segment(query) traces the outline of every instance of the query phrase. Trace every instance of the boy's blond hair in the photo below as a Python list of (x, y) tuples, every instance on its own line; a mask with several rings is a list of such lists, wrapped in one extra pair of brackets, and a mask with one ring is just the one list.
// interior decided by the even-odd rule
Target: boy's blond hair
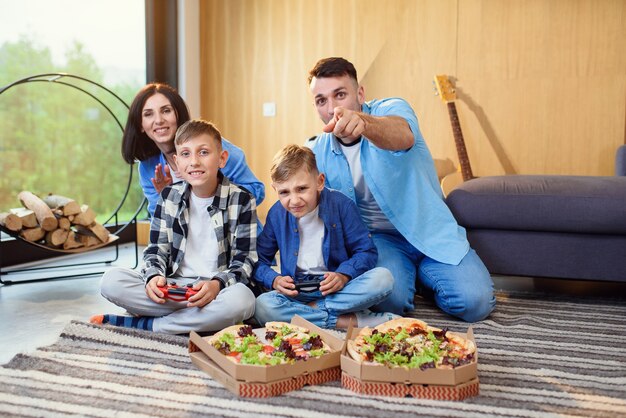
[(193, 119), (186, 122), (177, 129), (174, 140), (175, 146), (180, 146), (191, 139), (204, 134), (208, 135), (216, 141), (219, 148), (221, 150), (222, 142), (221, 134), (214, 124), (205, 120), (199, 119)]
[(309, 173), (318, 174), (318, 172), (315, 155), (311, 149), (303, 146), (289, 144), (282, 149), (274, 156), (272, 166), (270, 170), (271, 178), (273, 182), (282, 182), (286, 181), (298, 171), (303, 168)]

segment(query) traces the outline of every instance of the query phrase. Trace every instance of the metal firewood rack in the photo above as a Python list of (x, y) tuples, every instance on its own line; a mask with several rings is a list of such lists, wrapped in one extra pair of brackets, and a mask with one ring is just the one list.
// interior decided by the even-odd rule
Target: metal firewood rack
[[(136, 268), (138, 264), (138, 246), (136, 229), (138, 217), (146, 204), (145, 197), (141, 202), (132, 216), (131, 220), (124, 224), (120, 225), (118, 215), (128, 197), (133, 178), (134, 164), (129, 166), (129, 175), (124, 195), (117, 207), (108, 219), (103, 222), (114, 238), (107, 243), (81, 250), (66, 250), (53, 248), (25, 240), (16, 233), (0, 226), (0, 230), (10, 236), (20, 241), (39, 248), (44, 251), (61, 255), (81, 253), (85, 254), (104, 247), (115, 247), (114, 254), (105, 255), (95, 261), (59, 263), (46, 266), (2, 269), (2, 265), (0, 262), (0, 284), (6, 285), (57, 279), (85, 277), (103, 273), (104, 271), (93, 271), (73, 273), (59, 273), (58, 270), (73, 267), (101, 265), (105, 267), (118, 260), (120, 254), (118, 238), (122, 232), (128, 228), (134, 228), (134, 240), (135, 264), (130, 268)], [(101, 84), (80, 76), (66, 73), (45, 73), (31, 76), (18, 80), (0, 88), (0, 95), (12, 88), (27, 83), (50, 83), (75, 89), (89, 96), (105, 109), (108, 114), (114, 119), (123, 133), (124, 127), (113, 111), (95, 92), (106, 94), (118, 101), (128, 110), (129, 106), (115, 93)], [(17, 281), (4, 279), (3, 278), (12, 274), (43, 270), (57, 271), (57, 273), (49, 276), (21, 280)], [(96, 91), (89, 91), (87, 87)], [(0, 251), (0, 260), (2, 255)]]

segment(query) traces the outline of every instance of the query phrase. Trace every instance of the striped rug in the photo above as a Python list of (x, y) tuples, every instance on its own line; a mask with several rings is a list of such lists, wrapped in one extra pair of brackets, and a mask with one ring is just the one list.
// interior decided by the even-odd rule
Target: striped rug
[[(269, 399), (239, 399), (190, 363), (187, 351), (187, 338), (109, 327), (102, 328), (81, 322), (69, 323), (55, 344), (28, 354), (19, 354), (0, 369), (0, 416), (178, 417), (191, 416), (260, 417), (410, 417), (416, 415), (474, 417), (494, 416), (543, 418), (553, 416), (607, 417), (626, 416), (626, 305), (623, 301), (602, 299), (577, 299), (500, 291), (496, 310), (489, 319), (473, 325), (479, 352), (480, 395), (461, 402), (363, 396), (341, 388), (338, 381), (306, 388)], [(467, 325), (444, 315), (428, 302), (419, 300), (413, 315), (434, 325), (465, 332)]]

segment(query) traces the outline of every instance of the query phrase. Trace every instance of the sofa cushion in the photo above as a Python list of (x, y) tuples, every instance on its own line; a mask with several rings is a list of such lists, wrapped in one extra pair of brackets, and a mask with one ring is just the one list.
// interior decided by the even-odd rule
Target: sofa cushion
[(446, 201), (459, 224), (467, 228), (476, 229), (490, 229), (611, 234), (626, 234), (626, 177), (576, 176), (541, 175), (508, 175), (476, 178), (465, 182), (449, 194)]

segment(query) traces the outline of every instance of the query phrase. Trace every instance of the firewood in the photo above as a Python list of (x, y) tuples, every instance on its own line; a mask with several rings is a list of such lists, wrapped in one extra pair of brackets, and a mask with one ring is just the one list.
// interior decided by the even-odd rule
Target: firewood
[(88, 227), (98, 238), (101, 242), (105, 243), (108, 242), (109, 238), (109, 231), (102, 225), (97, 222), (95, 222), (88, 226)]
[(105, 243), (108, 242), (109, 236), (109, 231), (105, 227), (95, 221), (93, 224), (86, 227), (79, 225), (75, 225), (77, 235), (82, 235), (98, 237), (99, 242)]
[(0, 224), (9, 230), (16, 232), (22, 230), (22, 221), (17, 215), (10, 213), (0, 213)]
[(57, 228), (58, 222), (48, 205), (41, 199), (32, 193), (27, 191), (23, 191), (18, 194), (18, 198), (26, 208), (33, 210), (40, 226), (46, 231), (51, 231)]
[(22, 223), (22, 227), (27, 228), (32, 228), (38, 226), (37, 219), (33, 211), (22, 207), (23, 208), (17, 208), (9, 209), (10, 213), (14, 214), (20, 218)]
[(82, 247), (83, 245), (81, 242), (77, 241), (75, 232), (71, 230), (70, 230), (68, 234), (68, 236), (64, 244), (63, 245), (63, 249), (67, 250), (70, 249)]
[(36, 228), (30, 228), (22, 229), (20, 232), (20, 236), (24, 239), (28, 241), (34, 242), (39, 241), (45, 236), (46, 232), (43, 228), (39, 227), (34, 227)]
[(97, 237), (93, 235), (89, 235), (79, 234), (77, 232), (76, 237), (80, 243), (81, 243), (86, 247), (94, 246), (95, 245), (99, 245), (101, 242)]
[(59, 225), (57, 226), (61, 229), (67, 230), (69, 231), (71, 227), (71, 221), (66, 217), (59, 217), (58, 219)]
[(52, 209), (59, 208), (57, 209), (62, 209), (63, 213), (65, 216), (78, 214), (82, 211), (78, 203), (74, 200), (70, 198), (63, 196), (58, 195), (50, 194), (43, 199), (46, 204)]
[(94, 211), (86, 205), (82, 205), (80, 213), (74, 216), (74, 220), (72, 222), (77, 225), (89, 226), (95, 221), (96, 215)]
[(45, 242), (50, 246), (54, 247), (58, 247), (65, 243), (68, 237), (69, 230), (65, 230), (60, 228), (53, 231), (46, 232)]

